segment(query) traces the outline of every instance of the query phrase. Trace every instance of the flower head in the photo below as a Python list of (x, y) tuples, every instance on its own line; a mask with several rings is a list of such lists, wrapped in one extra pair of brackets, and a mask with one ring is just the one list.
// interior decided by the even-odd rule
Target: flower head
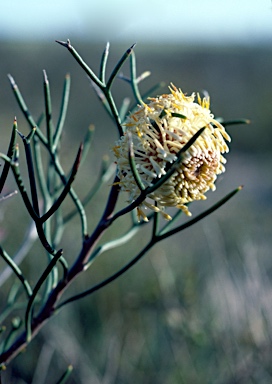
[[(162, 185), (149, 195), (138, 208), (138, 216), (146, 220), (145, 208), (149, 208), (157, 212), (161, 212), (166, 219), (171, 220), (170, 216), (164, 212), (165, 207), (177, 207), (190, 216), (187, 204), (195, 200), (206, 199), (205, 193), (210, 189), (215, 191), (215, 182), (217, 175), (225, 171), (224, 165), (226, 161), (222, 154), (229, 151), (225, 140), (230, 141), (230, 138), (221, 124), (215, 120), (209, 109), (209, 98), (199, 98), (195, 103), (195, 94), (188, 96), (171, 84), (170, 94), (164, 94), (156, 98), (150, 98), (150, 103), (141, 105), (136, 112), (130, 115), (125, 125), (126, 130), (113, 149), (116, 157), (121, 190), (129, 192), (129, 202), (133, 201), (139, 196), (140, 192), (131, 169), (129, 159), (129, 135), (133, 144), (136, 168), (144, 186), (149, 187), (153, 185), (154, 181), (166, 174), (170, 164), (177, 160), (177, 154), (184, 146), (201, 128), (205, 127), (204, 131), (183, 155), (181, 160), (172, 176)], [(150, 199), (156, 201), (155, 205), (150, 203)]]

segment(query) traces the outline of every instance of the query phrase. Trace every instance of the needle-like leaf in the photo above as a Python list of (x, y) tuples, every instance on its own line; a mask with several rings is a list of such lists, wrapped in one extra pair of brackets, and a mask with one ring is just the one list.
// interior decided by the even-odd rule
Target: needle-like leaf
[[(15, 117), (14, 121), (11, 136), (9, 145), (7, 153), (7, 158), (8, 156), (11, 160), (12, 158), (14, 153), (16, 136), (17, 125), (17, 121)], [(3, 170), (1, 174), (0, 181), (0, 194), (2, 191), (7, 178), (10, 166), (10, 162), (5, 162), (4, 165)]]

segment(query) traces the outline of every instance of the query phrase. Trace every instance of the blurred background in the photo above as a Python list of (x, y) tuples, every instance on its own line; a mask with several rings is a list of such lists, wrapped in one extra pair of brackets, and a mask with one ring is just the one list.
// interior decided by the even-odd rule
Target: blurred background
[[(14, 116), (17, 116), (19, 130), (26, 134), (29, 129), (16, 103), (7, 78), (8, 72), (14, 77), (34, 117), (38, 118), (44, 108), (42, 70), (46, 69), (50, 81), (53, 103), (53, 118), (57, 121), (65, 74), (71, 74), (71, 96), (63, 140), (62, 157), (68, 173), (79, 144), (90, 124), (95, 124), (95, 144), (75, 188), (82, 197), (94, 182), (104, 153), (112, 156), (110, 150), (117, 138), (117, 131), (99, 103), (84, 73), (65, 49), (53, 41), (68, 38), (95, 72), (99, 70), (100, 57), (107, 41), (111, 43), (109, 71), (129, 46), (136, 42), (136, 51), (138, 74), (149, 69), (153, 74), (139, 87), (143, 92), (162, 80), (166, 84), (162, 91), (167, 93), (167, 85), (172, 82), (186, 93), (207, 91), (211, 98), (211, 108), (215, 116), (227, 119), (250, 118), (251, 125), (233, 125), (228, 130), (232, 138), (226, 173), (218, 179), (216, 192), (208, 194), (207, 201), (190, 205), (194, 215), (206, 209), (240, 184), (245, 188), (218, 211), (189, 229), (158, 245), (130, 271), (118, 280), (91, 296), (69, 306), (48, 323), (26, 351), (15, 359), (3, 374), (3, 383), (54, 383), (70, 363), (75, 367), (69, 382), (82, 384), (174, 383), (272, 383), (272, 257), (271, 151), (272, 133), (272, 5), (269, 0), (189, 1), (183, 0), (126, 2), (122, 0), (100, 2), (79, 0), (52, 1), (11, 0), (0, 5), (0, 152), (6, 152)], [(69, 293), (78, 292), (113, 273), (137, 253), (148, 240), (150, 233), (146, 231), (124, 246), (103, 255)], [(11, 255), (18, 250), (30, 222), (18, 194), (1, 204), (1, 242)], [(38, 245), (34, 245), (21, 266), (34, 285), (41, 260), (47, 261)], [(79, 223), (75, 220), (75, 226), (66, 232), (63, 242), (64, 251), (71, 263), (80, 246)], [(87, 210), (90, 231), (94, 228), (101, 214), (108, 190), (107, 184)], [(118, 80), (114, 90), (118, 107), (125, 96), (133, 97), (127, 83)], [(11, 283), (7, 280), (0, 288), (0, 308), (4, 308)], [(107, 235), (108, 240), (123, 231), (122, 222)], [(7, 192), (15, 188), (11, 177), (8, 182)], [(123, 73), (129, 74), (128, 64)], [(6, 267), (1, 260), (1, 271)]]

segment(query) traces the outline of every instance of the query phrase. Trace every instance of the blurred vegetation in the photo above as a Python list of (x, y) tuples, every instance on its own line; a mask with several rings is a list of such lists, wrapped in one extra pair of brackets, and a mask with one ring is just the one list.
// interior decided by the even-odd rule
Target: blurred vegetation
[[(207, 46), (198, 47), (162, 46), (156, 45), (136, 47), (138, 71), (152, 70), (152, 76), (143, 83), (142, 92), (158, 82), (173, 83), (187, 93), (206, 90), (210, 93), (213, 112), (227, 120), (243, 117), (251, 120), (251, 126), (230, 126), (229, 131), (233, 139), (227, 165), (227, 171), (218, 182), (217, 192), (208, 195), (207, 201), (193, 203), (192, 214), (202, 211), (238, 185), (243, 184), (245, 189), (224, 207), (192, 228), (160, 244), (130, 271), (118, 280), (90, 297), (72, 304), (51, 320), (29, 348), (14, 361), (3, 375), (3, 383), (54, 383), (70, 363), (75, 367), (68, 384), (145, 383), (219, 383), (272, 383), (271, 339), (272, 335), (272, 278), (271, 239), (272, 209), (271, 199), (272, 181), (271, 174), (272, 156), (270, 147), (272, 122), (272, 48), (265, 46), (252, 47), (236, 46), (223, 47)], [(70, 166), (69, 155), (75, 153), (90, 123), (95, 125), (95, 143), (89, 160), (75, 185), (79, 194), (86, 189), (86, 183), (92, 185), (99, 167), (98, 154), (108, 153), (117, 137), (115, 129), (103, 110), (83, 72), (65, 50), (55, 44), (27, 45), (0, 42), (0, 126), (1, 132), (0, 151), (6, 151), (14, 116), (17, 116), (19, 130), (26, 134), (28, 127), (15, 101), (6, 76), (10, 72), (19, 86), (34, 116), (38, 117), (43, 109), (42, 70), (47, 70), (56, 111), (60, 103), (64, 76), (68, 72), (72, 75), (71, 98), (67, 118), (62, 156), (67, 159), (67, 171)], [(1, 204), (1, 223), (0, 236), (12, 255), (18, 247), (14, 240), (23, 239), (27, 217), (18, 195)], [(95, 274), (90, 269), (84, 281), (80, 280), (75, 290), (88, 286), (117, 270), (145, 240), (147, 234), (141, 233), (140, 237), (132, 242), (131, 249), (125, 246), (102, 256), (96, 263)], [(72, 41), (87, 62), (97, 69), (103, 46), (85, 45)], [(103, 190), (89, 210), (90, 230), (94, 227), (102, 209), (108, 190)], [(72, 233), (67, 233), (63, 246), (73, 252), (79, 248), (77, 229)], [(35, 271), (34, 258), (40, 264), (39, 249), (35, 245), (22, 266)], [(112, 46), (109, 62), (115, 63), (128, 46)], [(8, 281), (0, 290), (0, 305), (5, 302), (10, 285)], [(118, 91), (119, 101), (130, 91), (124, 82)], [(15, 188), (11, 177), (7, 189)], [(12, 239), (6, 228), (7, 222), (12, 233)], [(112, 230), (116, 234), (121, 228), (114, 226)]]

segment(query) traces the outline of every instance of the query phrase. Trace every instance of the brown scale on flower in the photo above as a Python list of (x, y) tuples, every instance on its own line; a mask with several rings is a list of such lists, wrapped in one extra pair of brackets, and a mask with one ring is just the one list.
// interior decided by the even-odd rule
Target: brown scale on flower
[[(217, 176), (225, 170), (224, 165), (226, 161), (222, 154), (229, 151), (225, 140), (230, 141), (230, 138), (221, 124), (215, 120), (209, 109), (209, 99), (198, 96), (198, 102), (195, 102), (195, 95), (186, 96), (178, 89), (172, 85), (169, 89), (171, 93), (162, 95), (156, 98), (149, 98), (150, 103), (141, 105), (137, 111), (129, 116), (125, 125), (126, 131), (131, 133), (137, 170), (145, 187), (151, 186), (155, 179), (162, 177), (177, 158), (177, 154), (184, 146), (201, 128), (205, 127), (204, 131), (185, 153), (183, 159), (174, 173), (165, 183), (151, 194), (138, 208), (139, 219), (148, 220), (144, 210), (150, 209), (160, 213), (168, 220), (172, 219), (165, 211), (165, 207), (177, 207), (190, 216), (187, 204), (195, 200), (206, 199), (205, 193), (209, 190), (215, 190), (215, 183)], [(117, 162), (121, 190), (129, 192), (129, 202), (133, 201), (139, 196), (140, 192), (130, 168), (128, 156), (128, 135), (125, 135), (118, 141), (113, 149)], [(150, 199), (156, 201), (156, 205), (149, 203)]]

